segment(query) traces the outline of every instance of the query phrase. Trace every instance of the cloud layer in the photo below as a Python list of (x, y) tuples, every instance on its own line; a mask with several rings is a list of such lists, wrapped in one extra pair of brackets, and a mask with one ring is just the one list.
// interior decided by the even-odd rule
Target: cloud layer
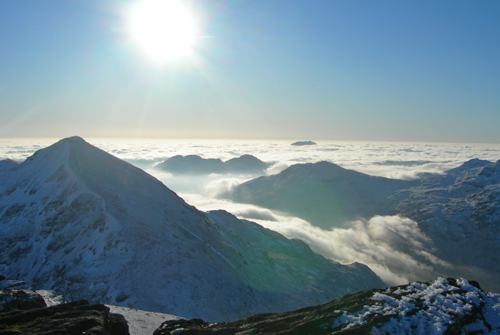
[[(290, 238), (301, 239), (310, 245), (312, 249), (326, 257), (342, 263), (360, 262), (368, 265), (389, 284), (399, 284), (414, 280), (431, 280), (439, 273), (446, 272), (448, 265), (432, 255), (432, 246), (429, 241), (420, 231), (417, 224), (407, 218), (396, 216), (378, 216), (347, 223), (344, 227), (327, 231), (313, 226), (301, 219), (247, 204), (238, 204), (216, 199), (217, 195), (257, 175), (230, 175), (176, 176), (153, 169), (156, 164), (175, 155), (199, 155), (204, 158), (219, 158), (225, 161), (248, 153), (264, 161), (274, 163), (265, 174), (275, 174), (293, 164), (323, 161), (330, 161), (343, 167), (372, 175), (401, 179), (413, 179), (425, 174), (440, 174), (473, 158), (497, 161), (500, 157), (500, 144), (494, 144), (367, 143), (361, 142), (319, 142), (314, 146), (299, 147), (289, 145), (294, 141), (254, 141), (144, 140), (85, 139), (90, 143), (147, 171), (181, 196), (189, 203), (202, 210), (225, 209), (240, 217), (255, 221)], [(48, 139), (0, 139), (0, 160), (9, 158), (21, 162), (36, 151), (57, 141)]]
[(266, 221), (259, 221), (263, 226), (276, 231), (289, 238), (296, 238), (304, 241), (316, 252), (327, 258), (343, 263), (361, 262), (367, 265), (379, 275), (383, 280), (392, 285), (405, 283), (412, 280), (430, 280), (449, 266), (431, 254), (426, 250), (431, 249), (430, 242), (420, 231), (416, 223), (410, 219), (397, 216), (376, 216), (368, 220), (358, 220), (347, 224), (345, 228), (335, 228), (329, 231), (313, 226), (307, 222), (296, 218), (274, 222)]

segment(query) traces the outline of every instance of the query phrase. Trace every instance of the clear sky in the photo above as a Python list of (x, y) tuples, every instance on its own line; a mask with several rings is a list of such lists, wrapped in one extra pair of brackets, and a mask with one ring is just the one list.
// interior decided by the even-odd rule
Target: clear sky
[[(0, 0), (0, 137), (65, 137), (75, 135), (86, 137), (236, 138), (259, 139), (490, 142), (500, 143), (500, 1), (441, 1), (227, 0), (186, 0), (181, 3), (194, 19), (195, 38), (188, 51), (173, 58), (161, 61), (151, 56), (131, 23), (141, 1), (95, 0)], [(161, 34), (149, 43), (161, 45)], [(181, 26), (173, 29), (182, 36)]]

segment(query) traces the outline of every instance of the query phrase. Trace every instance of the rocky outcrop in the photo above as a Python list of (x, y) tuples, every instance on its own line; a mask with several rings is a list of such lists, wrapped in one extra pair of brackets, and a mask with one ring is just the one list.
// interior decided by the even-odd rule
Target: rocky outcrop
[(4, 290), (0, 290), (0, 311), (21, 310), (25, 310), (35, 308), (41, 308), (46, 307), (46, 303), (41, 295), (35, 292), (27, 290), (16, 290), (6, 289)]
[(97, 304), (89, 304), (85, 299), (73, 302), (54, 306), (46, 308), (41, 308), (0, 312), (0, 334), (4, 335), (25, 334), (56, 335), (57, 334), (74, 335), (79, 334), (94, 335), (129, 335), (128, 325), (125, 319), (122, 315), (109, 313), (109, 308), (103, 305)]
[(461, 279), (439, 278), (432, 282), (418, 282), (386, 289), (372, 290), (349, 295), (322, 305), (279, 314), (262, 314), (228, 323), (206, 323), (199, 319), (167, 321), (155, 331), (153, 335), (180, 334), (307, 334), (313, 335), (328, 334), (475, 334), (499, 333), (500, 329), (500, 295), (484, 291), (480, 287), (478, 283)]

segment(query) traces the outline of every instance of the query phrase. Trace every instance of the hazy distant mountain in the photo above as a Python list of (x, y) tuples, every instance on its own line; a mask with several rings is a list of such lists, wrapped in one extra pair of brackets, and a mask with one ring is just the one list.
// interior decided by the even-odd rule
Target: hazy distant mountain
[(238, 174), (249, 173), (261, 173), (271, 165), (270, 163), (266, 163), (251, 155), (243, 155), (239, 157), (231, 159), (225, 162), (219, 159), (206, 159), (196, 155), (190, 155), (184, 156), (178, 155), (168, 159), (163, 162), (156, 165), (156, 168), (165, 171), (175, 174), (208, 174), (215, 173), (219, 174), (228, 173)]
[(500, 334), (500, 295), (482, 290), (477, 282), (470, 281), (463, 279), (439, 278), (431, 282), (417, 282), (381, 290), (373, 290), (346, 296), (319, 306), (314, 306), (286, 313), (257, 315), (228, 323), (206, 323), (200, 320), (178, 320), (165, 322), (155, 331), (153, 335), (182, 334), (283, 334), (291, 335), (374, 334)]
[(407, 188), (418, 184), (420, 182), (397, 180), (371, 176), (343, 168), (330, 162), (318, 162), (320, 163), (296, 164), (276, 175), (257, 178), (237, 186), (232, 192), (221, 196), (228, 197), (237, 202), (248, 203), (286, 212), (304, 219), (319, 227), (330, 228), (343, 225), (346, 220), (351, 220), (361, 217), (368, 217), (387, 214), (392, 207), (392, 202), (388, 197), (396, 191)]
[(314, 145), (318, 144), (312, 141), (298, 141), (293, 143), (290, 145), (295, 146), (302, 146)]
[(248, 155), (243, 155), (239, 157), (230, 159), (224, 163), (226, 171), (229, 173), (243, 173), (264, 171), (266, 169), (272, 164), (268, 163), (262, 161), (255, 157), (247, 154)]
[(54, 289), (64, 294), (67, 300), (84, 298), (90, 301), (164, 312), (190, 318), (199, 317), (212, 321), (229, 320), (258, 313), (282, 311), (320, 303), (351, 293), (383, 285), (380, 279), (364, 265), (354, 264), (345, 266), (328, 260), (314, 253), (302, 242), (289, 240), (254, 223), (239, 220), (224, 211), (202, 213), (186, 203), (156, 179), (141, 170), (94, 147), (77, 137), (71, 137), (39, 151), (15, 168), (0, 171), (0, 272), (7, 277), (25, 280), (36, 289)]

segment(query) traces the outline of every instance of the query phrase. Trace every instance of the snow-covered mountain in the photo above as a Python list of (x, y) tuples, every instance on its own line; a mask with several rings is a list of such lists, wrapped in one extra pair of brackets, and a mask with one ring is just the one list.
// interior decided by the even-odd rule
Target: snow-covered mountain
[(368, 268), (362, 264), (340, 265), (314, 253), (303, 242), (289, 240), (254, 223), (239, 220), (224, 211), (204, 213), (189, 205), (156, 179), (143, 171), (90, 145), (80, 138), (71, 137), (39, 151), (20, 164), (7, 163), (8, 167), (0, 171), (0, 271), (5, 277), (23, 279), (37, 289), (53, 289), (64, 294), (67, 300), (84, 298), (91, 301), (173, 314), (189, 318), (197, 317), (212, 321), (230, 320), (258, 313), (283, 311), (325, 302), (345, 294), (382, 286), (382, 281)]
[(389, 200), (389, 196), (398, 190), (404, 189), (418, 184), (418, 182), (398, 180), (371, 176), (351, 170), (348, 170), (329, 162), (320, 162), (294, 165), (275, 175), (253, 179), (238, 186), (229, 193), (221, 195), (237, 202), (248, 203), (286, 212), (304, 219), (319, 227), (330, 228), (343, 225), (346, 220), (352, 220), (361, 217), (370, 217), (374, 215), (383, 215), (389, 212), (393, 203)]
[[(326, 229), (341, 225), (350, 220), (360, 217), (368, 219), (375, 215), (398, 215), (412, 219), (426, 238), (411, 255), (433, 268), (432, 274), (457, 277), (462, 276), (480, 281), (485, 288), (500, 293), (500, 263), (497, 258), (500, 253), (500, 161), (493, 163), (488, 161), (473, 159), (456, 168), (447, 171), (442, 175), (434, 176), (412, 181), (395, 180), (371, 176), (342, 168), (334, 164), (325, 162), (295, 165), (274, 176), (258, 178), (239, 185), (226, 196), (238, 202), (246, 202), (268, 208), (281, 210), (302, 218), (321, 228)], [(411, 251), (415, 246), (410, 238), (407, 245), (398, 245), (399, 250)], [(431, 264), (426, 259), (436, 259)]]
[(431, 239), (437, 249), (433, 252), (438, 257), (456, 266), (448, 274), (472, 277), (481, 282), (484, 287), (500, 293), (500, 265), (499, 261), (500, 249), (500, 161), (493, 163), (482, 160), (475, 159), (465, 163), (459, 167), (449, 170), (442, 176), (424, 179), (421, 186), (396, 193), (393, 198), (399, 199), (398, 205), (391, 211), (408, 217), (419, 223), (419, 228)]
[(500, 295), (482, 290), (478, 283), (463, 279), (439, 278), (431, 282), (417, 282), (381, 290), (373, 290), (346, 296), (319, 306), (315, 306), (287, 313), (258, 315), (228, 323), (206, 323), (200, 320), (176, 320), (164, 322), (154, 333), (154, 335), (178, 334), (276, 334), (299, 335), (305, 334), (316, 335), (339, 334), (429, 334), (500, 334)]

